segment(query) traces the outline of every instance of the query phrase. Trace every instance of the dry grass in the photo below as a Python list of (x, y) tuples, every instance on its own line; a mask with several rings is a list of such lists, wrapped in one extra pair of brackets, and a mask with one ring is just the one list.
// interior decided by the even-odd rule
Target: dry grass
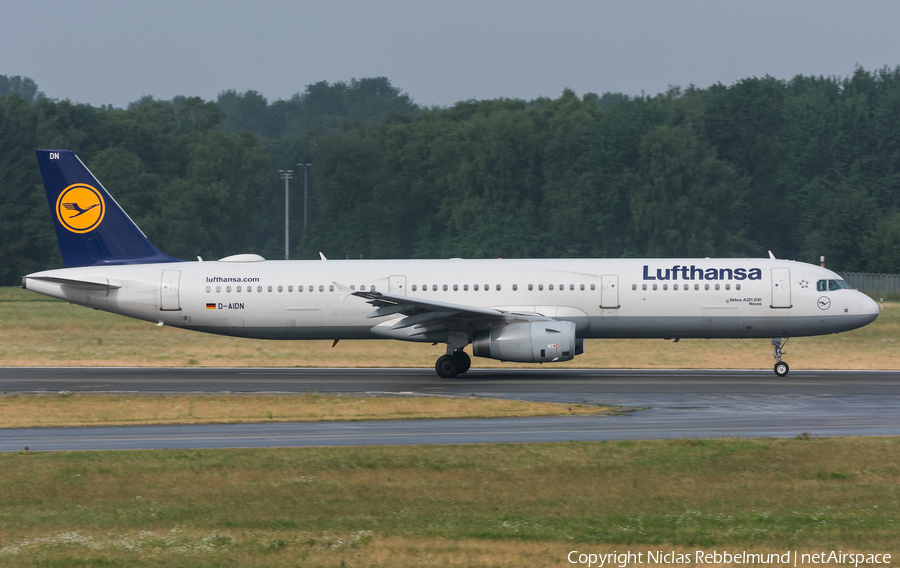
[(608, 412), (613, 408), (578, 404), (570, 405), (552, 403), (473, 398), (427, 397), (362, 397), (315, 395), (275, 396), (220, 395), (210, 396), (174, 396), (66, 394), (62, 395), (22, 395), (0, 396), (0, 428), (171, 424), (357, 420), (512, 417), (517, 416), (542, 416), (562, 414), (594, 414)]
[(900, 552), (900, 438), (846, 438), (802, 440), (699, 440), (463, 446), (57, 453), (0, 455), (0, 552), (0, 565), (68, 565), (91, 558), (99, 565), (171, 565), (176, 557), (185, 565), (283, 565), (440, 566), (569, 565), (564, 556), (571, 550), (590, 552), (665, 550), (746, 550), (751, 552), (824, 551)]
[[(343, 566), (409, 568), (436, 566), (459, 567), (486, 566), (501, 568), (520, 568), (524, 566), (571, 566), (568, 557), (571, 552), (590, 554), (640, 554), (641, 562), (628, 562), (630, 567), (659, 566), (657, 562), (648, 562), (648, 552), (696, 557), (697, 551), (722, 553), (723, 549), (666, 545), (629, 546), (599, 545), (586, 546), (564, 541), (525, 542), (514, 540), (447, 539), (432, 537), (377, 536), (368, 531), (344, 535), (290, 531), (242, 531), (202, 532), (173, 529), (168, 531), (119, 532), (90, 534), (83, 531), (58, 533), (19, 539), (0, 539), (8, 544), (0, 550), (0, 558), (11, 566), (30, 566), (34, 563), (52, 561), (62, 556), (85, 563), (93, 560), (100, 566), (112, 555), (123, 565), (168, 566), (177, 564), (194, 566), (221, 565), (284, 567), (306, 566), (339, 567)], [(757, 554), (784, 554), (786, 550), (760, 546), (748, 551)], [(703, 562), (703, 565), (730, 566), (734, 564)], [(797, 552), (815, 554), (822, 551), (810, 549)], [(796, 566), (815, 566), (798, 560)], [(731, 548), (731, 554), (743, 551)], [(842, 550), (848, 553), (865, 551)]]
[[(333, 350), (330, 341), (268, 341), (216, 336), (165, 327), (50, 300), (36, 294), (15, 288), (1, 288), (0, 293), (0, 320), (9, 323), (0, 328), (0, 366), (222, 366), (309, 367), (433, 367), (435, 359), (445, 352), (443, 347), (394, 341), (343, 341)], [(551, 368), (727, 368), (770, 369), (773, 363), (769, 341), (764, 339), (748, 340), (685, 340), (675, 343), (658, 340), (588, 340), (585, 353), (572, 361), (555, 364)], [(900, 369), (900, 303), (886, 303), (884, 311), (874, 323), (859, 330), (830, 336), (791, 339), (787, 359), (793, 369)], [(537, 366), (473, 358), (473, 368), (533, 368)]]

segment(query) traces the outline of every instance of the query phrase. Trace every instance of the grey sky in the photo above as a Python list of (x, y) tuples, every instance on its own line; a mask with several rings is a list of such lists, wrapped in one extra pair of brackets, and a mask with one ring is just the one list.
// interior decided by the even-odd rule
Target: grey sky
[(748, 76), (849, 75), (857, 63), (868, 69), (900, 65), (900, 1), (818, 1), (564, 1), (499, 0), (409, 1), (401, 0), (300, 2), (283, 0), (225, 1), (155, 0), (151, 2), (33, 0), (0, 2), (0, 74), (30, 76), (48, 96), (93, 104), (125, 105), (147, 94), (166, 99), (181, 94), (213, 99), (222, 89), (257, 90), (270, 100), (289, 97), (314, 81), (386, 76), (420, 104), (448, 105), (463, 99), (557, 97), (565, 86), (584, 92), (659, 93), (671, 85), (730, 83)]

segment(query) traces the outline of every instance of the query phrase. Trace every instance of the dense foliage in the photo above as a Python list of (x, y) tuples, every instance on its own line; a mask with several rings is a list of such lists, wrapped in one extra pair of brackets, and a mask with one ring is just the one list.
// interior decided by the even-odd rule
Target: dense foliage
[(269, 102), (256, 92), (223, 91), (215, 102), (187, 96), (164, 101), (147, 97), (122, 109), (46, 99), (31, 79), (0, 76), (0, 284), (12, 284), (20, 274), (61, 265), (33, 148), (73, 148), (154, 242), (167, 253), (187, 259), (254, 251), (275, 259), (283, 256), (283, 183), (276, 172), (310, 162), (310, 229), (302, 235), (302, 175), (296, 171), (291, 200), (293, 258), (348, 257), (750, 256), (772, 251), (779, 257), (815, 262), (823, 254), (832, 268), (845, 271), (900, 272), (900, 67), (871, 72), (858, 67), (849, 78), (798, 76), (788, 81), (765, 77), (637, 97), (615, 94), (577, 96), (567, 89), (558, 99), (463, 101), (449, 108), (422, 109), (384, 78), (313, 84), (291, 99)]

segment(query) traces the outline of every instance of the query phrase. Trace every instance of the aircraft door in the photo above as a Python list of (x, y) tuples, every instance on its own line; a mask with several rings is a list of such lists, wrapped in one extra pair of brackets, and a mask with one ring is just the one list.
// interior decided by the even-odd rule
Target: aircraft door
[(180, 270), (163, 270), (160, 288), (160, 311), (177, 311), (181, 310), (180, 305), (179, 293), (180, 275)]
[(771, 268), (772, 284), (772, 302), (770, 307), (775, 308), (791, 308), (790, 269), (788, 268)]
[(618, 281), (618, 275), (601, 275), (601, 296), (600, 307), (603, 309), (618, 309), (620, 306), (619, 302)]
[(324, 330), (323, 325), (323, 312), (320, 308), (305, 307), (303, 308), (287, 308), (285, 311), (285, 324), (288, 339), (309, 339), (322, 338)]
[(398, 275), (390, 276), (389, 283), (389, 293), (397, 295), (406, 295), (406, 276)]

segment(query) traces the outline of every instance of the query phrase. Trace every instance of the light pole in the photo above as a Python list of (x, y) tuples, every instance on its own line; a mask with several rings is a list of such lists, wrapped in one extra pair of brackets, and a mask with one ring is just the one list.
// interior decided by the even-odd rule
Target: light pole
[(307, 206), (308, 184), (308, 168), (312, 166), (309, 164), (297, 163), (296, 166), (304, 168), (304, 185), (303, 226), (303, 232), (305, 236), (307, 226)]
[(284, 180), (285, 184), (285, 260), (289, 260), (289, 184), (289, 180), (292, 179), (293, 170), (279, 170), (279, 173)]

